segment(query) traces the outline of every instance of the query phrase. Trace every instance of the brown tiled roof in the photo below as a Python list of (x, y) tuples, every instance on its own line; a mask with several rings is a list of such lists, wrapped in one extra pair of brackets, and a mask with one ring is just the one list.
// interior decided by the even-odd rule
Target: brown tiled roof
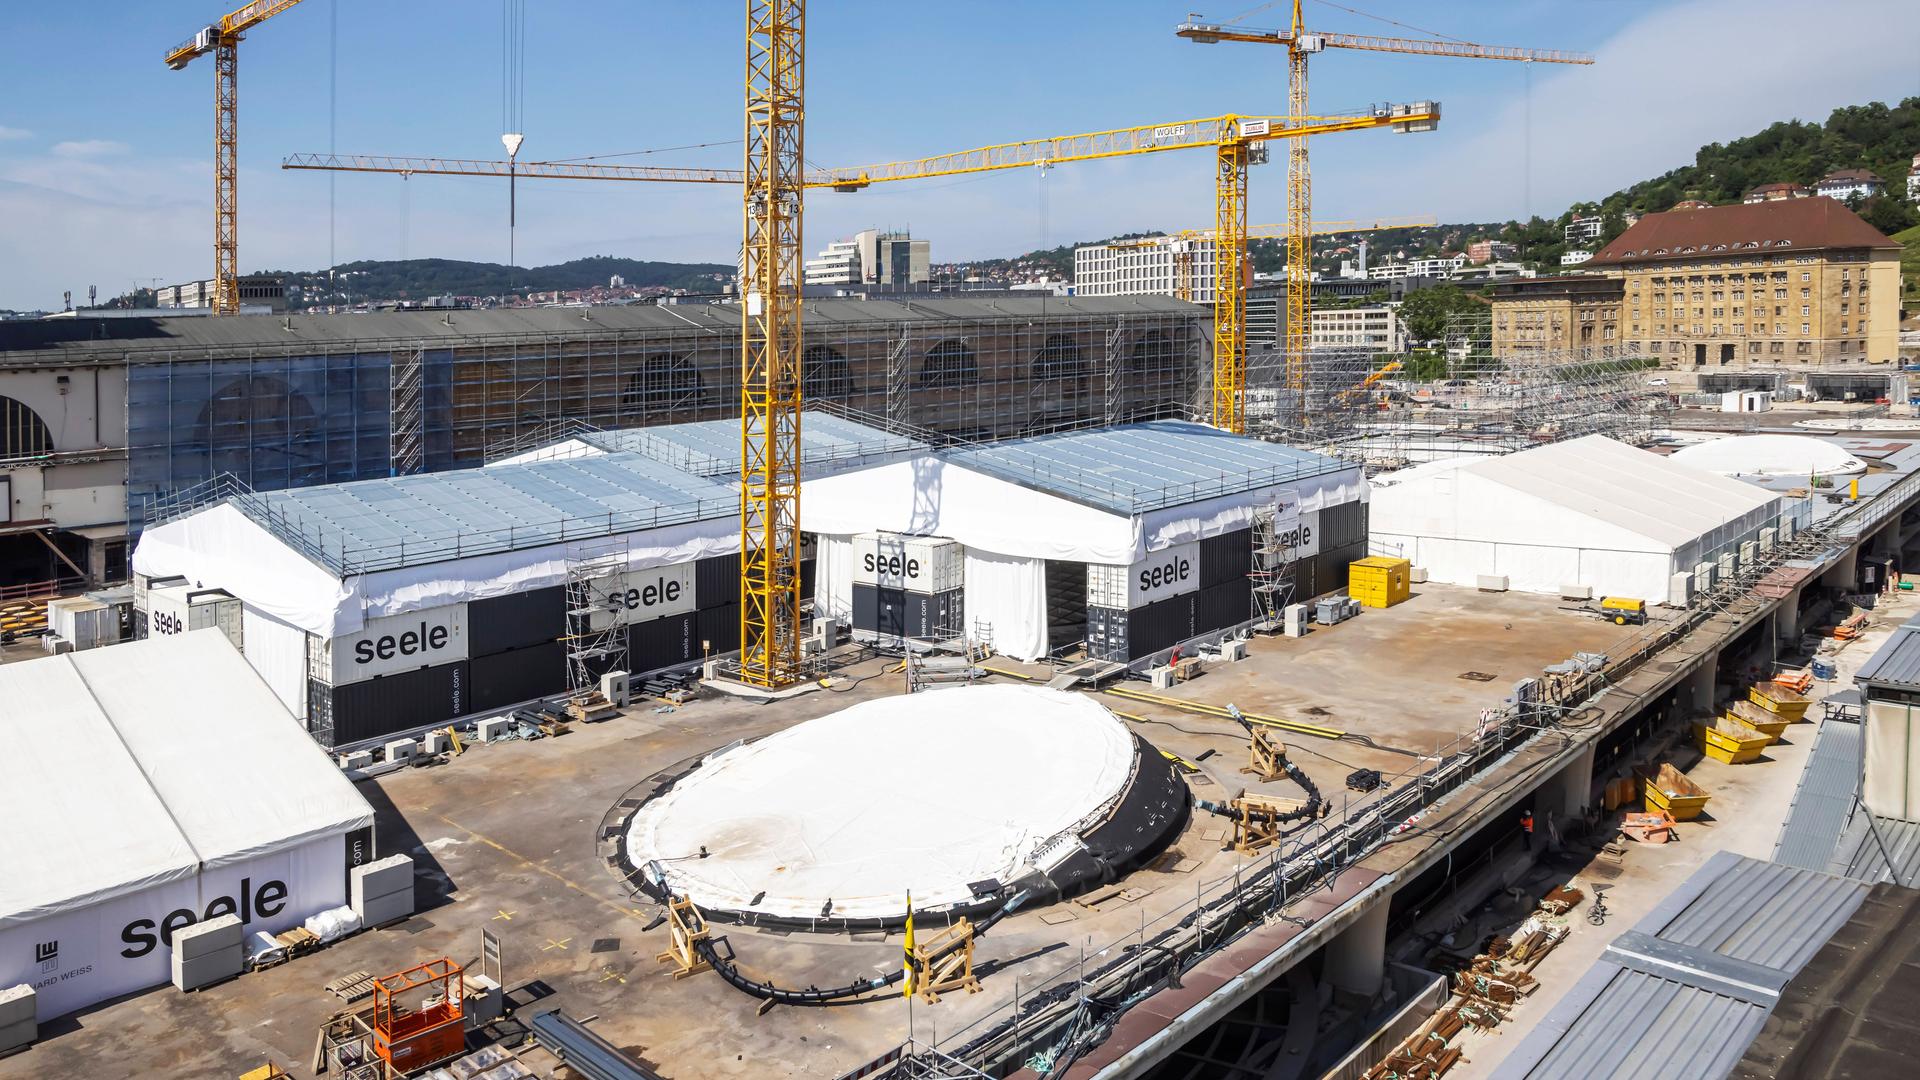
[(1776, 191), (1808, 190), (1805, 185), (1789, 182), (1776, 182), (1756, 186), (1748, 194)]
[(1856, 182), (1883, 183), (1882, 179), (1870, 171), (1862, 169), (1844, 169), (1831, 171), (1823, 177), (1821, 182)]
[(1745, 254), (1768, 254), (1844, 248), (1895, 248), (1899, 246), (1839, 202), (1825, 196), (1649, 214), (1597, 254), (1587, 266), (1633, 264), (1676, 258)]

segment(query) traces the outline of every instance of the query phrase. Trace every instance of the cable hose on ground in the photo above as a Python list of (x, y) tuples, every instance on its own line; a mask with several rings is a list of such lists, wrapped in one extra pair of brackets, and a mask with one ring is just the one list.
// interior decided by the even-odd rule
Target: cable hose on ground
[[(1281, 823), (1302, 819), (1311, 819), (1317, 816), (1325, 801), (1318, 788), (1307, 774), (1290, 761), (1282, 761), (1282, 767), (1288, 776), (1305, 791), (1307, 798), (1304, 806), (1297, 810), (1285, 812), (1275, 816), (1274, 822)], [(1196, 798), (1195, 803), (1200, 808), (1224, 817), (1237, 817), (1238, 813), (1229, 805)]]
[[(904, 967), (883, 976), (875, 976), (824, 989), (814, 986), (801, 990), (780, 987), (772, 983), (755, 980), (742, 973), (730, 957), (721, 955), (713, 940), (702, 939), (694, 943), (697, 953), (731, 986), (750, 996), (789, 1005), (819, 1005), (860, 996), (899, 982), (905, 977)], [(1031, 890), (1024, 890), (974, 924), (973, 935), (977, 938), (1020, 907), (1031, 897)]]

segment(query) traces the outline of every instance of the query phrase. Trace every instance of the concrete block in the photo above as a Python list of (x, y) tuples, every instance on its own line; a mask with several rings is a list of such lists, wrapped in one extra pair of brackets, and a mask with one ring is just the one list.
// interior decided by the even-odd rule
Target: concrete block
[(352, 869), (349, 874), (349, 905), (359, 912), (365, 899), (396, 894), (405, 891), (410, 896), (414, 880), (414, 865), (410, 857), (403, 854), (396, 854)]
[(1715, 584), (1715, 577), (1718, 567), (1716, 563), (1711, 561), (1704, 561), (1695, 565), (1692, 576), (1696, 594), (1710, 589)]
[(1740, 544), (1739, 549), (1739, 563), (1744, 566), (1752, 566), (1756, 558), (1758, 546), (1754, 541), (1747, 541)]
[(348, 770), (364, 769), (370, 767), (373, 761), (372, 753), (368, 751), (357, 751), (340, 755), (338, 760), (341, 767)]
[(432, 756), (448, 752), (451, 748), (451, 738), (446, 730), (434, 730), (425, 734), (422, 739), (422, 754)]
[(464, 975), (466, 995), (464, 1012), (467, 1028), (478, 1027), (500, 1019), (504, 1014), (504, 999), (503, 988), (488, 976), (471, 972)]
[(1563, 584), (1560, 589), (1560, 598), (1568, 600), (1592, 600), (1593, 591), (1591, 586), (1578, 584)]
[(236, 976), (244, 970), (245, 950), (240, 943), (230, 947), (207, 953), (192, 959), (186, 959), (176, 950), (172, 955), (171, 974), (173, 984), (182, 991), (193, 990)]
[(0, 991), (0, 1027), (5, 1027), (19, 1022), (23, 1020), (32, 1021), (37, 1018), (37, 993), (31, 986), (23, 983)]
[(0, 1024), (0, 1054), (29, 1045), (37, 1039), (37, 1022), (31, 1018), (8, 1024)]
[(189, 961), (224, 950), (240, 948), (244, 945), (244, 928), (237, 915), (228, 914), (194, 924), (173, 933), (173, 956)]
[(1429, 579), (1428, 571), (1422, 567), (1412, 567), (1409, 572), (1409, 579), (1410, 583), (1419, 584), (1427, 583)]
[(610, 671), (600, 677), (600, 693), (612, 704), (621, 707), (625, 707), (631, 704), (631, 691), (629, 673), (622, 671)]
[(1766, 551), (1771, 550), (1776, 544), (1779, 534), (1779, 530), (1772, 528), (1763, 528), (1760, 533), (1759, 546), (1761, 550)]
[(401, 762), (408, 761), (417, 756), (420, 747), (416, 741), (411, 739), (403, 739), (386, 742), (384, 746), (386, 760), (390, 762)]
[(1247, 652), (1247, 643), (1240, 639), (1228, 639), (1221, 642), (1218, 649), (1219, 659), (1223, 662), (1235, 662), (1245, 659)]
[(361, 916), (364, 927), (376, 927), (385, 925), (410, 917), (414, 912), (414, 901), (411, 891), (384, 896), (367, 898), (363, 906), (356, 906), (355, 911)]
[(1477, 590), (1484, 592), (1503, 592), (1509, 590), (1509, 580), (1507, 576), (1501, 575), (1477, 575)]
[(494, 741), (505, 736), (510, 729), (512, 723), (508, 717), (493, 717), (477, 721), (476, 732), (478, 740), (484, 742)]

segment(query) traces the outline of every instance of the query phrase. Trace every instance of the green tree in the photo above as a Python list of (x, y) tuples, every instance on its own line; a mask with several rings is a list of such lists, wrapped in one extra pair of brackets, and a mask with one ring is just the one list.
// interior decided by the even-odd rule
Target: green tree
[(1444, 333), (1448, 317), (1478, 310), (1480, 305), (1470, 294), (1452, 284), (1445, 284), (1410, 293), (1400, 306), (1399, 314), (1406, 326), (1410, 337), (1418, 342), (1438, 339)]
[(1862, 218), (1881, 232), (1890, 235), (1915, 225), (1920, 219), (1920, 215), (1902, 201), (1880, 194), (1867, 199), (1855, 208)]

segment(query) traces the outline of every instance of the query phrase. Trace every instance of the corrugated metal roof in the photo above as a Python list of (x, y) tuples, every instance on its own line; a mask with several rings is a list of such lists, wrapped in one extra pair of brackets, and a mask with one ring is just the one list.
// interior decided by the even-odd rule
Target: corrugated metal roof
[(1920, 689), (1920, 615), (1899, 627), (1857, 671), (1854, 677), (1856, 684), (1864, 686), (1869, 684), (1903, 688)]
[[(452, 348), (489, 339), (544, 338), (600, 338), (636, 333), (698, 332), (717, 335), (740, 333), (741, 310), (731, 303), (560, 308), (379, 312), (365, 314), (38, 320), (0, 323), (0, 363), (94, 362), (146, 351), (164, 355), (167, 350), (267, 349), (300, 353), (385, 351), (396, 341), (428, 348)], [(1138, 314), (1208, 316), (1210, 309), (1168, 297), (1021, 297), (970, 299), (937, 297), (873, 300), (837, 299), (805, 301), (802, 324), (835, 325), (893, 322), (944, 322)]]
[(1569, 1077), (1645, 1080), (1724, 1076), (1740, 1058), (1765, 1021), (1782, 988), (1847, 921), (1865, 898), (1867, 885), (1819, 872), (1755, 860), (1723, 851), (1717, 853), (1608, 950), (1492, 1074), (1500, 1080)]
[(1832, 848), (1828, 872), (1867, 882), (1889, 881), (1910, 887), (1920, 884), (1920, 823), (1857, 812), (1849, 820)]
[(340, 575), (390, 569), (737, 515), (737, 487), (686, 473), (640, 454), (624, 453), (585, 458), (362, 481), (237, 496), (229, 501), (244, 513), (309, 558)]
[(1205, 425), (1181, 421), (1163, 420), (1116, 427), (1062, 432), (943, 452), (942, 457), (957, 465), (1104, 510), (1131, 515), (1355, 468), (1353, 464), (1320, 454), (1232, 434)]
[(1821, 722), (1773, 851), (1773, 862), (1811, 870), (1827, 870), (1852, 810), (1860, 778), (1863, 742), (1860, 723), (1831, 717)]

